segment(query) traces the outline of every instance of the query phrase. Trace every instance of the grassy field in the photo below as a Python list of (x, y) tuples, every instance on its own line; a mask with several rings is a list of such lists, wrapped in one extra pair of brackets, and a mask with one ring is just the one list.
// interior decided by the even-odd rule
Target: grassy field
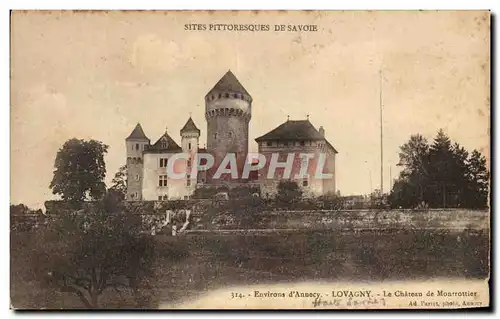
[[(346, 281), (370, 281), (444, 278), (487, 278), (489, 269), (489, 232), (485, 230), (450, 231), (434, 229), (378, 232), (371, 231), (355, 232), (309, 231), (229, 232), (190, 233), (178, 237), (156, 236), (156, 277), (152, 282), (154, 289), (143, 292), (150, 298), (145, 307), (155, 308), (160, 303), (169, 303), (195, 297), (201, 293), (226, 286), (286, 282), (333, 280)], [(75, 296), (42, 287), (33, 272), (33, 251), (41, 239), (39, 233), (11, 233), (11, 300), (14, 308), (82, 308), (81, 302)], [(102, 295), (100, 302), (102, 308), (132, 308), (137, 307), (130, 296), (109, 290)], [(44, 248), (52, 243), (45, 243)]]

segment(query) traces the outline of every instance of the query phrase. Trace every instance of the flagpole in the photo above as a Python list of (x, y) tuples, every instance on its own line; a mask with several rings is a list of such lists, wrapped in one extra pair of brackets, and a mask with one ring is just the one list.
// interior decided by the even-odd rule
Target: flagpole
[(383, 71), (379, 70), (379, 97), (380, 117), (380, 156), (381, 160), (380, 177), (380, 186), (381, 194), (384, 194), (383, 177), (383, 123), (382, 104), (383, 106), (382, 99), (382, 72)]

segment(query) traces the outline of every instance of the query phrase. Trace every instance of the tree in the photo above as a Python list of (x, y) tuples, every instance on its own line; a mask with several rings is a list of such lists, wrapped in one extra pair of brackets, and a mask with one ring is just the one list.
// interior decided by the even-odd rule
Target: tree
[(467, 166), (467, 176), (469, 183), (467, 190), (466, 198), (468, 206), (476, 207), (481, 208), (486, 208), (488, 205), (489, 183), (489, 173), (486, 166), (486, 158), (480, 153), (476, 150), (474, 150), (468, 159)]
[(280, 181), (277, 187), (277, 199), (279, 203), (287, 205), (293, 204), (302, 198), (302, 192), (298, 185), (296, 181)]
[(424, 203), (432, 207), (452, 207), (485, 208), (487, 203), (489, 175), (486, 165), (486, 159), (480, 153), (475, 150), (470, 154), (459, 143), (453, 143), (443, 130), (439, 130), (431, 146), (421, 135), (413, 135), (408, 142), (401, 147), (400, 158), (400, 163), (404, 168), (395, 182), (389, 198), (392, 207), (414, 208)]
[(448, 199), (448, 205), (453, 206), (451, 207), (465, 206), (466, 198), (468, 191), (470, 180), (467, 175), (468, 168), (467, 166), (469, 154), (467, 150), (457, 143), (452, 146), (452, 160), (450, 164), (450, 168), (449, 187), (451, 193)]
[(62, 195), (63, 200), (74, 202), (80, 202), (87, 199), (101, 199), (107, 190), (104, 181), (106, 173), (104, 158), (104, 154), (107, 153), (108, 146), (98, 141), (92, 140), (88, 141), (76, 139), (69, 139), (62, 147), (57, 154), (54, 167), (55, 167), (53, 178), (50, 184), (53, 194), (57, 194)]
[(90, 308), (99, 308), (99, 296), (107, 289), (114, 289), (118, 292), (130, 292), (135, 296), (139, 295), (139, 287), (153, 274), (152, 265), (154, 258), (154, 244), (152, 236), (142, 233), (140, 216), (127, 213), (121, 200), (112, 193), (108, 193), (103, 200), (91, 205), (86, 205), (84, 209), (73, 211), (67, 214), (61, 214), (51, 227), (51, 239), (44, 246), (53, 248), (41, 250), (34, 262), (42, 267), (38, 273), (47, 285), (58, 288), (63, 291), (73, 293), (78, 296), (85, 307)]
[(437, 207), (447, 207), (448, 196), (454, 185), (452, 184), (454, 171), (453, 170), (453, 165), (455, 161), (455, 157), (453, 151), (451, 141), (441, 128), (437, 134), (430, 148), (430, 153), (429, 153), (431, 165), (430, 173), (432, 182), (429, 186), (432, 191), (433, 196), (429, 196), (430, 205)]
[(411, 136), (409, 141), (400, 147), (399, 160), (400, 160), (399, 165), (404, 166), (403, 173), (406, 176), (410, 176), (414, 175), (418, 173), (423, 175), (427, 175), (427, 171), (429, 156), (429, 148), (427, 140), (419, 134)]
[(127, 167), (128, 166), (124, 165), (120, 167), (118, 171), (115, 175), (112, 181), (112, 186), (110, 187), (110, 191), (114, 192), (118, 196), (119, 196), (123, 199), (127, 198), (126, 197), (127, 185)]
[(17, 205), (10, 205), (10, 227), (11, 231), (16, 232), (31, 231), (37, 227), (44, 222), (45, 216), (41, 209), (36, 210), (32, 209), (22, 203)]
[(399, 164), (403, 169), (398, 180), (396, 180), (389, 196), (389, 200), (393, 207), (415, 207), (426, 198), (426, 187), (429, 181), (429, 146), (427, 141), (421, 134), (417, 134), (411, 136), (408, 142), (407, 142), (400, 147), (399, 160)]
[(32, 212), (32, 210), (27, 206), (23, 204), (19, 204), (15, 205), (10, 205), (10, 214), (13, 215), (22, 215), (27, 214)]

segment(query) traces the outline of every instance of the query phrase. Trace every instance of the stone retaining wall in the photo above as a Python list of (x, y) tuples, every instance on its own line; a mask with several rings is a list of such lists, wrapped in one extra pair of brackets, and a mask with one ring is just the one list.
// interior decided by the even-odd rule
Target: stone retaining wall
[[(394, 229), (433, 228), (461, 230), (466, 229), (489, 229), (489, 211), (485, 210), (451, 209), (407, 210), (303, 210), (296, 211), (288, 210), (275, 210), (245, 211), (219, 206), (210, 200), (173, 201), (147, 201), (127, 202), (127, 208), (131, 213), (142, 215), (146, 231), (171, 233), (172, 224), (178, 229), (183, 228), (187, 231), (201, 230), (262, 229), (309, 229), (313, 230), (332, 229)], [(46, 204), (48, 215), (56, 216), (68, 209), (65, 203), (55, 201)]]

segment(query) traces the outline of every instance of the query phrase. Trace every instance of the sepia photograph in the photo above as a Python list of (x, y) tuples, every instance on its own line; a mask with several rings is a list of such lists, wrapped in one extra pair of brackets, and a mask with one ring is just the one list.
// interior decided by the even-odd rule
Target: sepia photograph
[(437, 309), (490, 308), (490, 218), (491, 149), (490, 144), (491, 12), (487, 10), (441, 11), (145, 11), (11, 10), (10, 23), (10, 308), (14, 310), (130, 309), (161, 310), (184, 309), (306, 309), (310, 310)]

